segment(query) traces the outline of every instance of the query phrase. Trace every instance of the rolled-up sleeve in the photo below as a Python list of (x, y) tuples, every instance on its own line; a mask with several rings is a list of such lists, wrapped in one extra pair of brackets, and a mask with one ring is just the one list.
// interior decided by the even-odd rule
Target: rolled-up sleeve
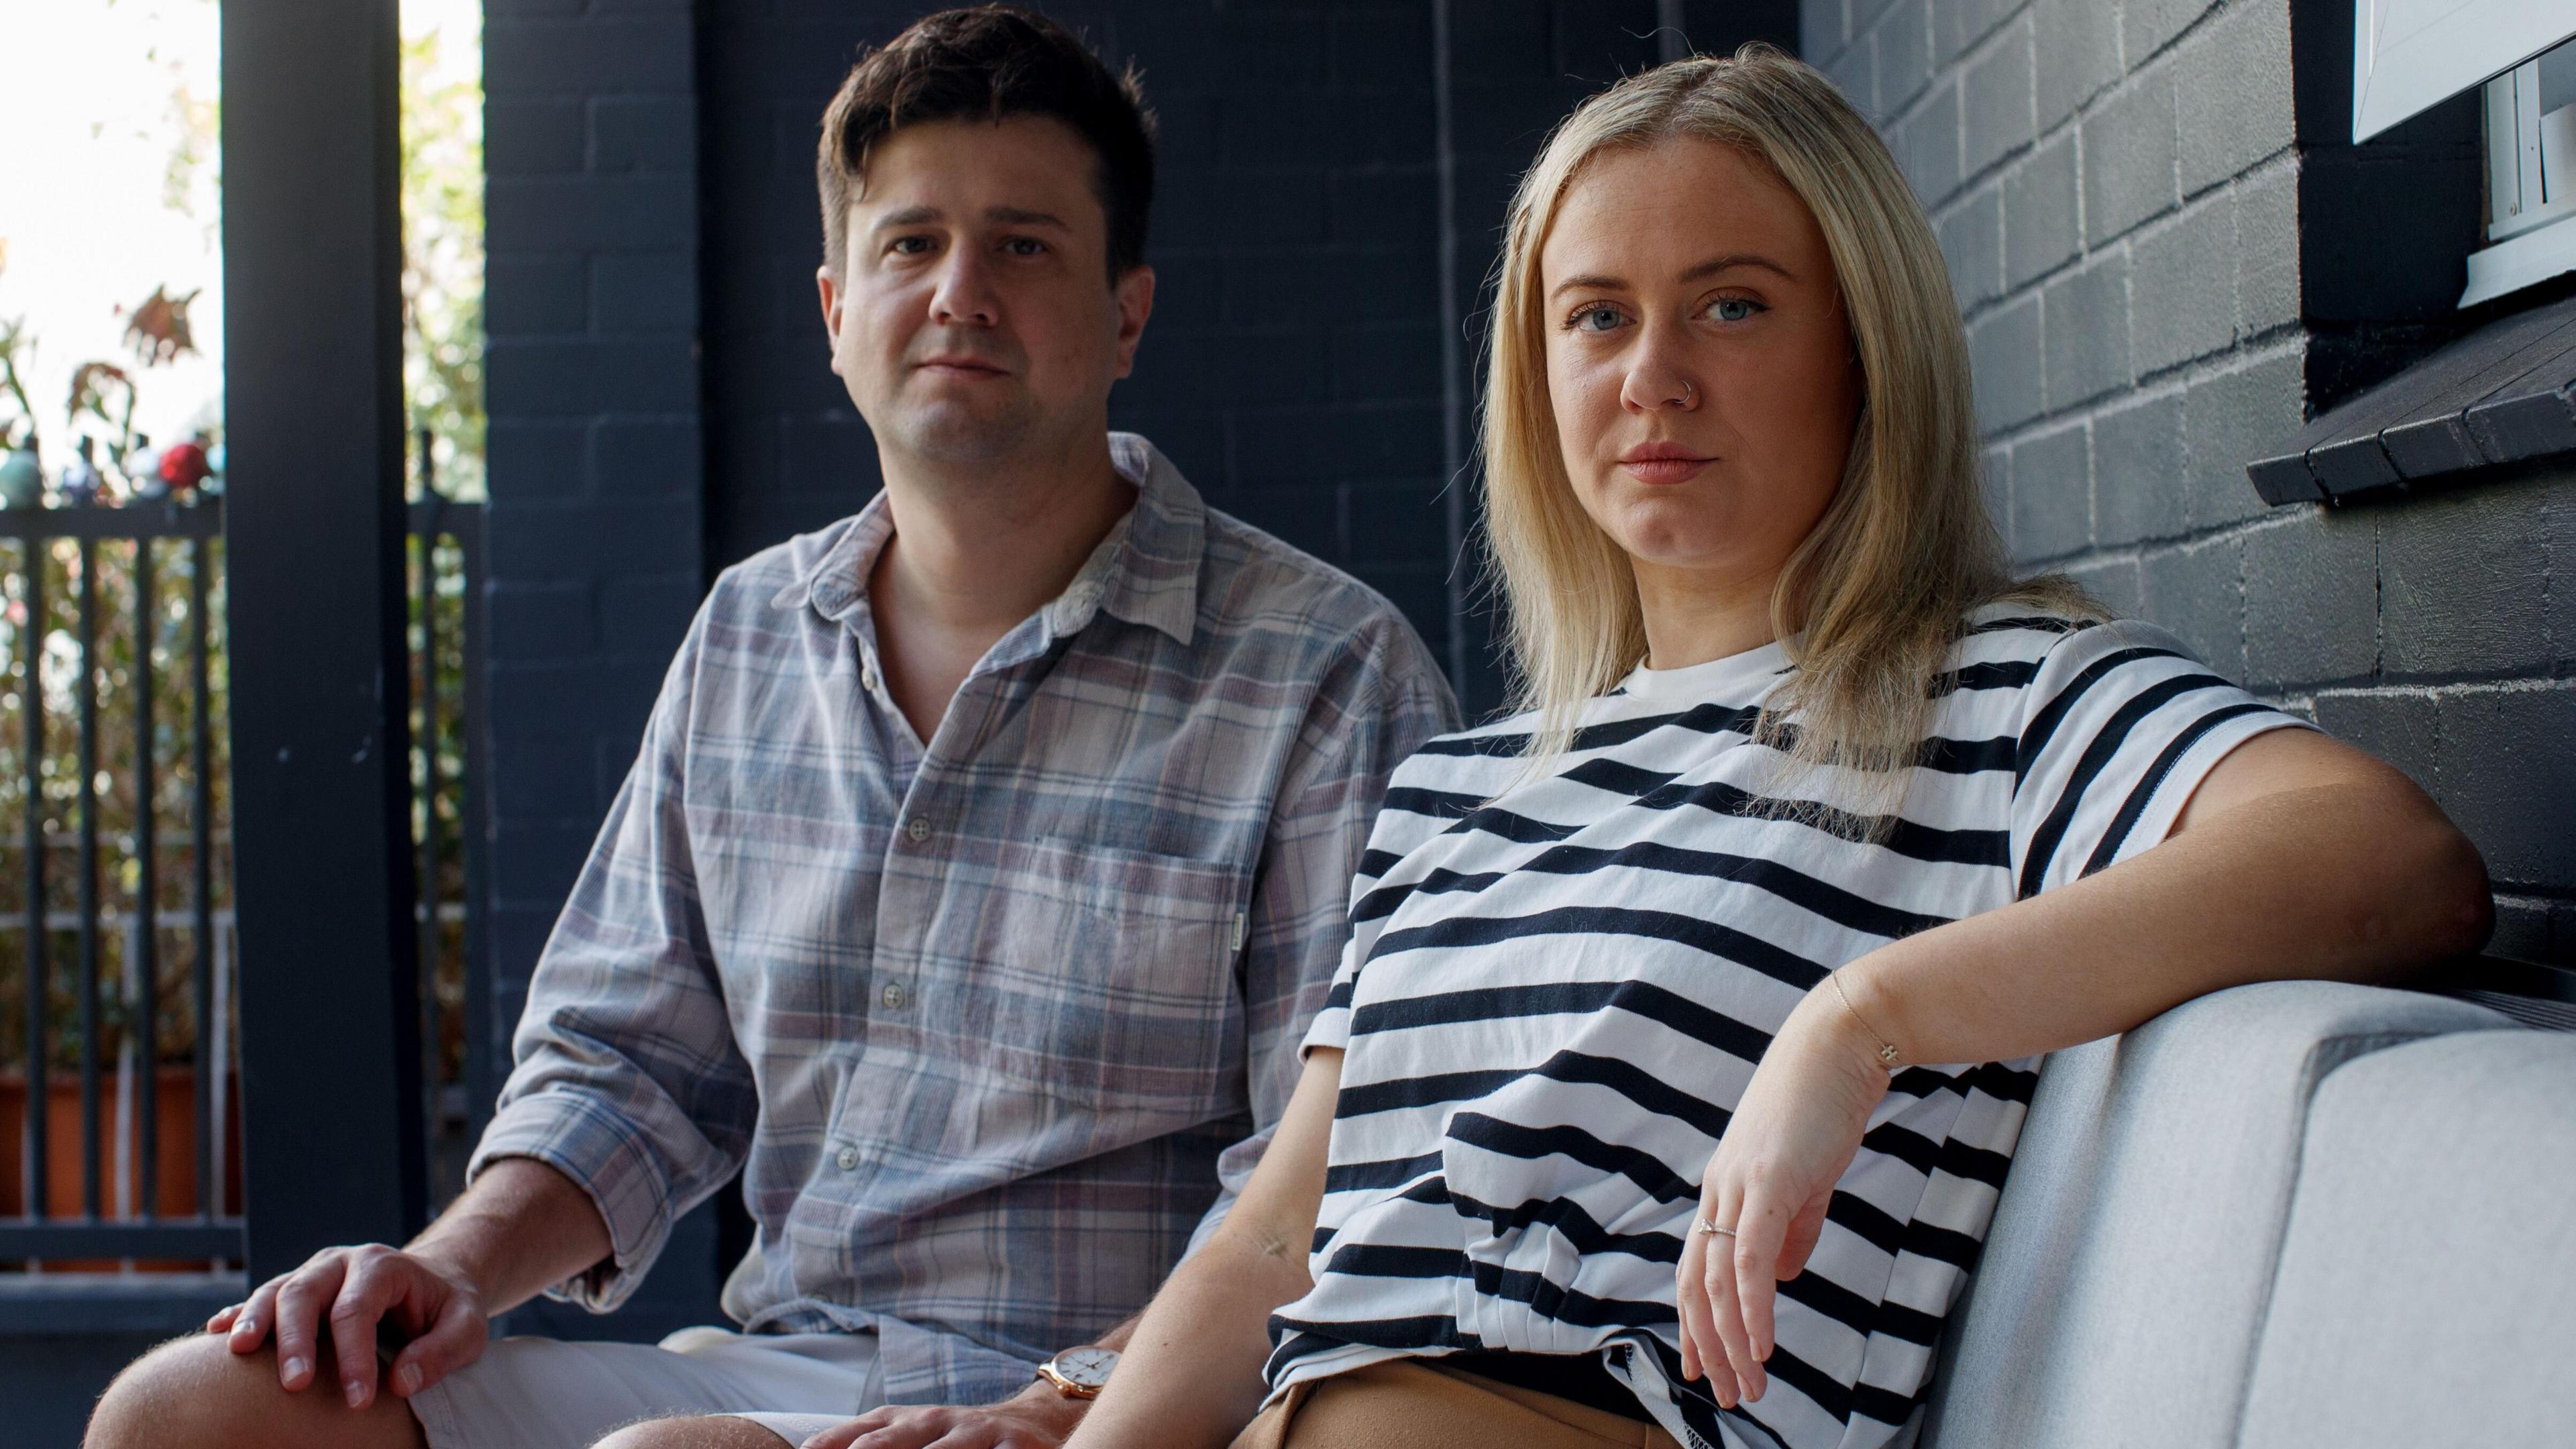
[(468, 1168), (469, 1181), (497, 1159), (516, 1157), (544, 1161), (584, 1188), (606, 1223), (613, 1248), (609, 1259), (548, 1291), (597, 1312), (611, 1311), (629, 1295), (665, 1244), (675, 1219), (726, 1183), (747, 1152), (758, 1109), (753, 1080), (735, 1042), (700, 907), (686, 812), (686, 757), (693, 684), (707, 621), (703, 611), (672, 662), (638, 753), (534, 971), (513, 1045), (515, 1066)]
[(1307, 1024), (1324, 1004), (1341, 957), (1349, 892), (1392, 770), (1431, 737), (1457, 728), (1457, 707), (1444, 679), (1412, 630), (1390, 615), (1381, 628), (1363, 634), (1319, 688), (1282, 776), (1252, 899), (1242, 967), (1246, 1010), (1247, 1084), (1255, 1131), (1227, 1148), (1219, 1159), (1220, 1194), (1192, 1235), (1190, 1251), (1207, 1242), (1252, 1174), (1297, 1084)]

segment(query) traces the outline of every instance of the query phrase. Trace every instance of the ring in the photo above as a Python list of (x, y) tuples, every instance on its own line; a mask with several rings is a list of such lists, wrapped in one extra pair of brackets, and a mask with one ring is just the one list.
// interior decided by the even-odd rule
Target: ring
[(1693, 1230), (1700, 1233), (1723, 1235), (1731, 1237), (1736, 1236), (1735, 1230), (1716, 1226), (1705, 1219), (1695, 1218), (1692, 1223)]

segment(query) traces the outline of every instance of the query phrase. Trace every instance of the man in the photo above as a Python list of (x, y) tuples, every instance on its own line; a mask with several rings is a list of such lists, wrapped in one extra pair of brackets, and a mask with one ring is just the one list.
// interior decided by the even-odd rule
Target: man
[[(1344, 893), (1387, 771), (1454, 713), (1422, 646), (1389, 605), (1357, 583), (1204, 506), (1166, 459), (1105, 425), (1111, 383), (1128, 372), (1154, 297), (1142, 255), (1152, 176), (1150, 122), (1137, 91), (1051, 22), (999, 8), (933, 15), (857, 66), (826, 114), (819, 169), (827, 249), (817, 283), (834, 366), (877, 440), (886, 489), (854, 518), (760, 554), (719, 578), (673, 663), (634, 767), (535, 974), (510, 1079), (459, 1202), (409, 1247), (333, 1249), (127, 1371), (92, 1420), (92, 1446), (580, 1446), (635, 1420), (766, 1410), (769, 1416), (628, 1431), (620, 1441), (775, 1445), (881, 1405), (932, 1405), (879, 1414), (876, 1445), (1051, 1444), (1066, 1433), (1155, 1284), (1248, 1172), (1291, 1087), (1302, 1022), (1320, 1004), (1339, 945)], [(611, 1309), (651, 1264), (673, 1220), (740, 1168), (759, 1237), (723, 1296), (744, 1333), (696, 1329), (661, 1346), (485, 1342), (487, 1317), (544, 1290)]]

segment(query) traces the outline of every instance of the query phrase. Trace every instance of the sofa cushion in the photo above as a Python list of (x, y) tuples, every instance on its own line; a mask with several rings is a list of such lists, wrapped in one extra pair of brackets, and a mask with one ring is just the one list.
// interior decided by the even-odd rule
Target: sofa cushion
[(2576, 1378), (2567, 1365), (2576, 1336), (2576, 1036), (2515, 1029), (2444, 1037), (2378, 1053), (2336, 1072), (2316, 1093), (2270, 1311), (2263, 1326), (2244, 1415), (2243, 1449), (2344, 1449), (2364, 1445), (2476, 1444), (2485, 1449), (2564, 1445), (2576, 1439)]
[(2284, 981), (2237, 988), (2192, 1001), (2124, 1035), (2053, 1054), (2046, 1064), (1962, 1314), (1951, 1324), (1928, 1410), (1925, 1443), (1967, 1449), (2009, 1444), (2021, 1449), (2224, 1449), (2233, 1444), (2251, 1355), (2290, 1202), (2306, 1106), (2318, 1082), (2346, 1060), (2430, 1035), (2505, 1026), (2501, 1015), (2442, 997), (2335, 983)]

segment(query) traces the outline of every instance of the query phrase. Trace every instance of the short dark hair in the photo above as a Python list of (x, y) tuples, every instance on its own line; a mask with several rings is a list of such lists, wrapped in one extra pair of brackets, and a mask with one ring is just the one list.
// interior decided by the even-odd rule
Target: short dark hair
[(1143, 261), (1153, 187), (1155, 122), (1133, 67), (1114, 73), (1073, 33), (1044, 16), (1016, 6), (993, 4), (937, 12), (920, 20), (855, 64), (824, 114), (817, 164), (827, 267), (838, 273), (846, 257), (848, 209), (863, 189), (865, 168), (873, 145), (902, 126), (965, 119), (998, 122), (1015, 114), (1053, 117), (1080, 134), (1098, 154), (1096, 188), (1107, 218), (1109, 274), (1112, 282)]

